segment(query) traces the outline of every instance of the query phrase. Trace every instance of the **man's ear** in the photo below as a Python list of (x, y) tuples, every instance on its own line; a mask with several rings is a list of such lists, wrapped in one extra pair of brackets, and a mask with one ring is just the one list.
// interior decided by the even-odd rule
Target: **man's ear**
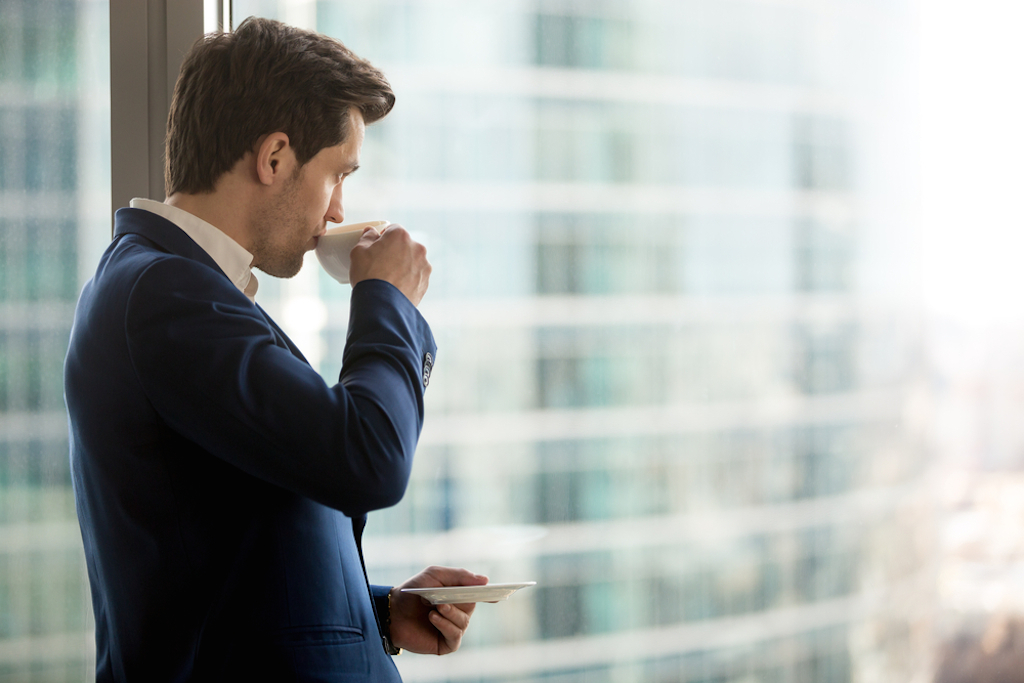
[(282, 178), (290, 178), (296, 162), (294, 151), (286, 134), (282, 132), (274, 132), (264, 137), (258, 144), (256, 156), (256, 172), (260, 182), (264, 185), (272, 185)]

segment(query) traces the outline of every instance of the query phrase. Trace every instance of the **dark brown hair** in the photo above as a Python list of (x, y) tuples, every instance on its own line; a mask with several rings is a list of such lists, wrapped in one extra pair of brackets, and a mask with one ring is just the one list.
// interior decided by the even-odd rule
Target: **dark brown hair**
[(180, 192), (192, 194), (213, 192), (216, 181), (254, 147), (261, 136), (275, 132), (285, 132), (301, 166), (323, 149), (343, 143), (347, 134), (350, 107), (359, 109), (367, 125), (384, 117), (393, 108), (395, 99), (390, 86), (381, 72), (333, 38), (262, 18), (249, 17), (233, 33), (207, 34), (195, 43), (184, 59), (170, 107), (165, 153), (165, 189), (168, 195)]

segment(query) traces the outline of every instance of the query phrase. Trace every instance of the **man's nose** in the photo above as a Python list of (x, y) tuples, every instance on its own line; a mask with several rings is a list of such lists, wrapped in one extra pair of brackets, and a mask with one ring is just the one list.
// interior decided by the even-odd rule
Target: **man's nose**
[(332, 195), (325, 218), (329, 222), (341, 224), (344, 219), (344, 214), (341, 191), (339, 186)]

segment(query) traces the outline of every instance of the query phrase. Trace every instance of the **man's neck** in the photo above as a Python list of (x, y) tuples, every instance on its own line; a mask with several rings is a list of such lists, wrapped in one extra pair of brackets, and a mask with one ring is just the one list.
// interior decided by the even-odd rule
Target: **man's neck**
[(252, 251), (252, 245), (246, 227), (246, 211), (244, 207), (245, 202), (239, 202), (237, 194), (232, 195), (219, 188), (213, 192), (201, 194), (174, 193), (165, 199), (164, 203), (185, 211), (205, 221), (226, 234), (248, 251)]

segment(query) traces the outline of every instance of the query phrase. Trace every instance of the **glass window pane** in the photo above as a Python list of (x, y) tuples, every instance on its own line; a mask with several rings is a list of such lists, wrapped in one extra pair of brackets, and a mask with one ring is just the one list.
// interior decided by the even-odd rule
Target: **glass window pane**
[(108, 3), (104, 0), (6, 0), (0, 4), (0, 184), (0, 679), (15, 681), (82, 681), (93, 677), (92, 614), (81, 539), (70, 485), (67, 428), (63, 399), (62, 367), (78, 288), (109, 238), (109, 110)]
[[(427, 396), (427, 421), (408, 493), (398, 506), (371, 515), (364, 549), (373, 581), (399, 581), (431, 563), (468, 566), (498, 581), (538, 581), (505, 604), (479, 606), (462, 652), (450, 658), (395, 660), (408, 681), (795, 681), (910, 680), (925, 673), (927, 641), (913, 617), (888, 613), (884, 596), (907, 595), (929, 569), (906, 504), (923, 483), (924, 455), (904, 417), (922, 343), (914, 297), (913, 197), (894, 197), (890, 187), (911, 186), (908, 82), (913, 2), (807, 3), (701, 0), (584, 3), (453, 0), (235, 0), (234, 18), (265, 15), (332, 35), (383, 69), (396, 89), (396, 110), (368, 130), (360, 173), (346, 187), (346, 219), (399, 221), (427, 244), (434, 271), (422, 311), (434, 329), (440, 352)], [(280, 283), (265, 300), (328, 379), (337, 375), (347, 321), (347, 292), (317, 272), (315, 261), (294, 281)], [(321, 328), (302, 327), (309, 316), (287, 316), (314, 296), (328, 313)]]

